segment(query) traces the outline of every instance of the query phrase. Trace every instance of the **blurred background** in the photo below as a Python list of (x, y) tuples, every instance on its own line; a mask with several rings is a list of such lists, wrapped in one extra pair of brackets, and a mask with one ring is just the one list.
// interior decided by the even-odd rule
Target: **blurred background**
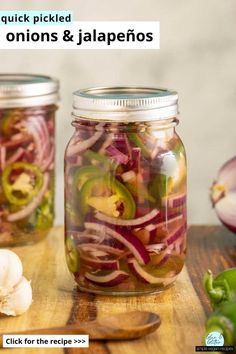
[(41, 0), (40, 3), (27, 0), (12, 0), (8, 2), (0, 2), (0, 10), (69, 10), (74, 11), (74, 20), (161, 20), (161, 50), (132, 51), (118, 50), (103, 51), (61, 50), (0, 50), (1, 72), (15, 72), (45, 74), (57, 77), (61, 83), (61, 100), (57, 117), (57, 190), (56, 197), (57, 211), (56, 224), (63, 224), (63, 157), (65, 145), (72, 133), (71, 116), (72, 92), (79, 88), (92, 86), (123, 85), (138, 85), (167, 87), (178, 91), (180, 100), (180, 123), (177, 129), (185, 144), (188, 158), (188, 203), (189, 223), (200, 224), (218, 223), (217, 219), (208, 199), (208, 189), (215, 177), (218, 169), (223, 162), (235, 154), (236, 142), (236, 26), (236, 0), (180, 0), (176, 1), (170, 0), (75, 0)]

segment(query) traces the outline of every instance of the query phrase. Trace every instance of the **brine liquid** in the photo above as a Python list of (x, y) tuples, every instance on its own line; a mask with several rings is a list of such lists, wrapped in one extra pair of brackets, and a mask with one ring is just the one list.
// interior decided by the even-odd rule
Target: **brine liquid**
[(55, 148), (54, 135), (54, 118), (56, 107), (55, 105), (41, 107), (5, 109), (0, 110), (0, 223), (0, 247), (20, 245), (28, 243), (33, 243), (42, 240), (48, 233), (53, 224), (54, 214), (54, 152)]
[(184, 265), (186, 250), (186, 162), (183, 144), (175, 132), (173, 124), (168, 124), (159, 129), (158, 125), (140, 124), (119, 125), (86, 123), (82, 120), (75, 123), (76, 131), (67, 148), (65, 155), (65, 244), (67, 264), (81, 290), (103, 294), (131, 294), (148, 293), (163, 290), (172, 284)]

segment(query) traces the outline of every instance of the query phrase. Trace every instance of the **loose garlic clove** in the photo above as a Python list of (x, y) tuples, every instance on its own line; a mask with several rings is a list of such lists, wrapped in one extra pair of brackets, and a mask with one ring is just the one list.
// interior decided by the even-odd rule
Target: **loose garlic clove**
[(22, 277), (20, 282), (16, 285), (13, 291), (0, 300), (0, 312), (7, 315), (15, 316), (20, 315), (27, 311), (30, 306), (32, 302), (32, 289), (29, 281), (24, 277)]
[(20, 281), (22, 276), (23, 272), (22, 264), (20, 258), (13, 252), (9, 250), (5, 249), (1, 249), (0, 252), (0, 298), (6, 296), (9, 292), (13, 291), (14, 286)]

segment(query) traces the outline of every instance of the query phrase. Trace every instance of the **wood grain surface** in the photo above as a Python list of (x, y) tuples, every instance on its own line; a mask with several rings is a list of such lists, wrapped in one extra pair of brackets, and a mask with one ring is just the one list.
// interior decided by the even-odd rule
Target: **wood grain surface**
[(156, 312), (162, 317), (162, 324), (156, 332), (144, 338), (138, 340), (117, 342), (91, 342), (89, 349), (15, 349), (3, 349), (5, 354), (15, 353), (46, 354), (126, 354), (188, 354), (195, 353), (195, 345), (201, 345), (204, 332), (204, 322), (211, 309), (202, 289), (202, 278), (205, 271), (209, 268), (216, 274), (226, 268), (232, 266), (236, 266), (236, 237), (222, 227), (202, 226), (191, 226), (188, 233), (188, 253), (186, 265), (177, 280), (174, 286), (162, 293), (145, 296), (123, 297), (100, 296), (79, 292), (65, 265), (63, 242), (63, 227), (58, 227), (53, 229), (45, 241), (31, 246), (19, 247), (12, 249), (22, 258), (25, 276), (32, 281), (34, 302), (28, 312), (16, 318), (0, 317), (0, 333), (7, 333), (33, 328), (44, 328), (89, 320), (119, 312), (136, 309)]

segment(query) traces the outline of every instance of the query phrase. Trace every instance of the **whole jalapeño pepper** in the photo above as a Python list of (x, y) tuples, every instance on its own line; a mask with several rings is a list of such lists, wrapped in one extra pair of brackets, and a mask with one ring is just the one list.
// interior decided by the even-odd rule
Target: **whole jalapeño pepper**
[(216, 308), (222, 304), (227, 302), (236, 301), (236, 268), (229, 268), (224, 271), (214, 278), (212, 272), (209, 270), (205, 273), (203, 281), (205, 291), (213, 307)]

